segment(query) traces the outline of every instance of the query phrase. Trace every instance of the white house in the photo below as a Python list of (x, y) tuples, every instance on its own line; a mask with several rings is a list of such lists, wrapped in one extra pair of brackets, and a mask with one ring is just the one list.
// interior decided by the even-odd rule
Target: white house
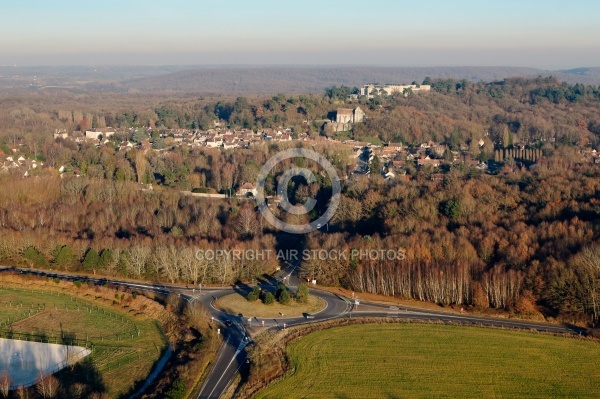
[(89, 130), (85, 131), (85, 137), (89, 139), (99, 140), (101, 139), (105, 139), (112, 136), (116, 133), (115, 129), (107, 127), (108, 128)]
[(257, 189), (253, 184), (249, 183), (246, 183), (242, 185), (238, 191), (238, 196), (248, 196), (248, 194), (252, 194), (252, 196), (256, 196), (257, 194)]
[(220, 139), (212, 138), (214, 139), (208, 139), (206, 142), (206, 146), (212, 148), (214, 148), (219, 147), (223, 145), (223, 141)]

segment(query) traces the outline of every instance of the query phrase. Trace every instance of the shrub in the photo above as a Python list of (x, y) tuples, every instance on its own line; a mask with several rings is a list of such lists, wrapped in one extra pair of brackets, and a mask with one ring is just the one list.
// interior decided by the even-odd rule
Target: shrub
[(278, 295), (278, 300), (281, 304), (285, 305), (289, 304), (289, 303), (291, 299), (289, 292), (287, 289), (283, 289), (282, 291), (281, 289), (279, 296)]
[(269, 305), (274, 303), (275, 302), (275, 298), (273, 294), (274, 293), (268, 292), (270, 293), (267, 293), (264, 299), (264, 304)]
[(276, 297), (277, 295), (277, 299), (282, 305), (286, 305), (291, 302), (290, 301), (291, 297), (290, 298), (290, 293), (285, 285), (281, 284), (277, 290)]
[(186, 397), (187, 389), (184, 382), (182, 380), (178, 379), (176, 380), (175, 380), (171, 387), (166, 393), (167, 398), (172, 399), (183, 399)]
[(300, 284), (297, 291), (296, 298), (297, 302), (301, 303), (305, 303), (308, 302), (309, 292), (309, 287), (304, 284)]
[(252, 291), (247, 295), (246, 299), (251, 302), (253, 302), (259, 299), (261, 291), (259, 287), (254, 287)]

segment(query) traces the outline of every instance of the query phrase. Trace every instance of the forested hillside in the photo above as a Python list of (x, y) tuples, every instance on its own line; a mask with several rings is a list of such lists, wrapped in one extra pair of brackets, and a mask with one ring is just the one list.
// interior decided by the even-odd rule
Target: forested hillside
[[(79, 107), (67, 98), (30, 97), (27, 107), (13, 98), (5, 98), (0, 113), (2, 136), (1, 159), (20, 156), (45, 163), (27, 178), (6, 172), (0, 178), (0, 262), (174, 282), (229, 284), (239, 279), (247, 280), (275, 269), (276, 261), (207, 260), (194, 257), (196, 249), (276, 249), (292, 245), (307, 249), (402, 249), (407, 256), (402, 260), (336, 259), (302, 262), (302, 273), (324, 284), (451, 305), (502, 309), (522, 314), (541, 313), (567, 320), (598, 321), (600, 290), (600, 165), (584, 157), (600, 143), (600, 88), (592, 86), (568, 85), (552, 79), (512, 79), (490, 84), (453, 80), (432, 80), (433, 92), (350, 100), (351, 88), (332, 88), (323, 95), (278, 96), (259, 98), (174, 98), (167, 101), (141, 97), (128, 102), (118, 98), (111, 104), (83, 96)], [(341, 206), (326, 231), (317, 231), (291, 243), (263, 220), (251, 199), (201, 199), (180, 192), (194, 189), (225, 193), (253, 181), (264, 162), (279, 150), (292, 146), (307, 146), (328, 156), (342, 177), (349, 175), (356, 163), (352, 149), (326, 141), (273, 143), (229, 150), (184, 147), (158, 132), (173, 129), (209, 129), (217, 119), (233, 128), (291, 127), (295, 136), (307, 132), (314, 139), (325, 136), (383, 143), (400, 142), (409, 149), (432, 140), (467, 158), (488, 164), (487, 172), (466, 162), (449, 162), (438, 170), (404, 160), (406, 177), (391, 180), (358, 174), (344, 181)], [(98, 148), (93, 144), (52, 138), (54, 128), (83, 130), (95, 124), (118, 128), (117, 138)], [(369, 118), (350, 132), (334, 133), (322, 124), (336, 108), (361, 106)], [(331, 183), (324, 179), (311, 185), (296, 181), (290, 191), (295, 199), (327, 197)], [(536, 162), (494, 157), (494, 152), (518, 148), (540, 151), (541, 157)], [(151, 149), (119, 150), (120, 141), (151, 142)], [(58, 170), (62, 165), (67, 171), (60, 179)], [(270, 191), (281, 169), (270, 180)]]

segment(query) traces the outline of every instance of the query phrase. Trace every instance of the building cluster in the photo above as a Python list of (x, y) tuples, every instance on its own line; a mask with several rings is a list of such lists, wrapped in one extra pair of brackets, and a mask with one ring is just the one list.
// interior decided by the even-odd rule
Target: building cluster
[[(21, 155), (17, 156), (16, 154), (14, 155), (9, 155), (0, 160), (0, 171), (6, 173), (13, 173), (21, 175), (24, 177), (29, 177), (32, 172), (33, 171), (44, 166), (44, 163), (35, 160), (27, 159)], [(16, 151), (13, 147), (13, 152), (16, 153)]]
[[(254, 131), (250, 129), (233, 129), (216, 127), (205, 131), (193, 129), (170, 129), (134, 128), (121, 132), (128, 136), (134, 135), (139, 139), (134, 142), (127, 140), (117, 142), (118, 150), (127, 151), (135, 148), (152, 149), (151, 138), (156, 129), (159, 137), (164, 140), (167, 145), (176, 146), (203, 147), (221, 149), (248, 148), (251, 144), (264, 141), (281, 142), (293, 141), (292, 128), (285, 128), (281, 127), (275, 128), (265, 128)], [(70, 133), (65, 130), (56, 130), (53, 135), (55, 139), (71, 140), (78, 143), (89, 143), (99, 147), (112, 142), (117, 131), (113, 127), (100, 129), (88, 130), (84, 132), (74, 132)], [(309, 141), (309, 135), (305, 132), (295, 135), (298, 140)]]
[[(484, 171), (488, 169), (488, 165), (469, 156), (467, 146), (461, 147), (460, 151), (451, 151), (447, 145), (429, 141), (418, 146), (406, 147), (401, 143), (390, 142), (386, 145), (379, 146), (361, 142), (351, 142), (354, 146), (355, 157), (367, 164), (361, 168), (360, 161), (353, 173), (358, 174), (365, 174), (378, 173), (387, 180), (391, 180), (407, 177), (407, 168), (411, 166), (432, 168), (434, 172), (443, 164), (466, 164), (471, 167)], [(379, 159), (380, 170), (370, 170), (375, 156)], [(440, 179), (443, 174), (432, 172), (431, 179), (435, 181)], [(478, 143), (482, 149), (484, 144), (481, 139)]]
[(594, 149), (590, 148), (587, 149), (583, 151), (583, 155), (584, 161), (588, 161), (595, 164), (600, 164), (600, 152)]
[(397, 94), (407, 95), (410, 93), (426, 92), (431, 90), (431, 86), (429, 85), (409, 84), (411, 85), (395, 84), (390, 84), (370, 83), (365, 85), (360, 88), (360, 97), (372, 98), (376, 96), (383, 95), (387, 95), (389, 96)]
[(78, 143), (91, 143), (98, 146), (110, 142), (110, 138), (116, 134), (117, 130), (111, 127), (106, 128), (87, 130), (83, 132), (78, 131), (70, 132), (65, 129), (55, 129), (53, 135), (54, 139), (69, 140)]
[[(292, 130), (288, 128), (279, 127), (274, 129), (268, 128), (260, 129), (255, 132), (250, 129), (241, 129), (237, 130), (225, 129), (213, 129), (206, 131), (199, 131), (194, 133), (188, 134), (187, 143), (193, 147), (201, 147), (230, 149), (239, 148), (249, 148), (252, 144), (263, 141), (282, 142), (293, 141)], [(185, 136), (175, 135), (173, 140), (182, 142), (186, 140)], [(300, 135), (305, 137), (306, 135)]]

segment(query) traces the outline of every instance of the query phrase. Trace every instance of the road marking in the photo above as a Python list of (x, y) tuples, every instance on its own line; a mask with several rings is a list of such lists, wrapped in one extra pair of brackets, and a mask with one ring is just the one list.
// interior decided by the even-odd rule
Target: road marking
[(339, 297), (343, 299), (346, 304), (346, 309), (341, 313), (337, 316), (335, 317), (340, 317), (344, 316), (348, 312), (352, 305), (350, 301), (347, 298), (343, 297)]
[[(487, 325), (495, 327), (514, 327), (520, 329), (524, 329), (540, 331), (552, 331), (572, 334), (573, 332), (564, 327), (551, 325), (531, 324), (527, 322), (512, 321), (504, 319), (482, 319), (474, 317), (446, 314), (426, 313), (410, 310), (401, 310), (396, 313), (387, 313), (387, 317), (400, 317), (403, 315), (409, 318), (411, 314), (417, 316), (425, 317), (437, 320), (451, 319), (464, 320), (472, 324), (478, 324)], [(365, 311), (355, 311), (354, 314), (360, 314), (379, 313), (376, 311)]]
[[(227, 345), (229, 340), (229, 335), (226, 340), (221, 346), (219, 349), (218, 355), (213, 367), (213, 369), (215, 369)], [(202, 394), (202, 393), (206, 388), (209, 378), (207, 378), (199, 393), (198, 397), (199, 399)], [(210, 377), (210, 372), (209, 375)]]
[(494, 320), (490, 319), (480, 319), (475, 317), (452, 315), (441, 315), (411, 311), (406, 310), (406, 313), (411, 313), (416, 315), (425, 316), (438, 319), (445, 318), (464, 319), (472, 323), (476, 323), (489, 324), (494, 326), (496, 322), (499, 326), (506, 325), (511, 326), (516, 326), (520, 328), (534, 329), (539, 330), (539, 329), (564, 331), (566, 330), (562, 327), (550, 325), (544, 325), (532, 324), (525, 322), (518, 322), (499, 319)]
[[(209, 399), (210, 398), (215, 390), (218, 386), (221, 381), (225, 375), (227, 371), (237, 356), (241, 351), (239, 350), (237, 350), (234, 354), (232, 358), (229, 363), (224, 370), (221, 376), (214, 386), (212, 390), (208, 395)], [(215, 362), (215, 366), (216, 368), (216, 364)]]

